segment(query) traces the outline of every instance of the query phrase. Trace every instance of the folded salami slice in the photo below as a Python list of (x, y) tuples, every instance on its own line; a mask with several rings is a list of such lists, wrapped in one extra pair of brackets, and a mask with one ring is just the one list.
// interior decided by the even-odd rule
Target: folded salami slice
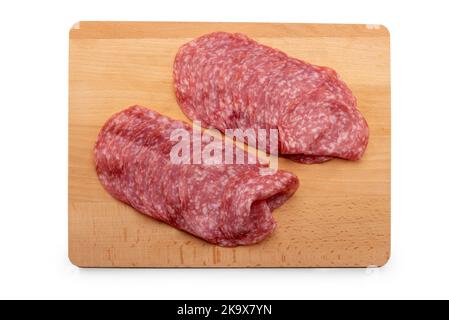
[[(274, 171), (260, 164), (209, 164), (202, 162), (195, 164), (191, 161), (174, 161), (171, 155), (175, 146), (180, 142), (173, 138), (173, 133), (181, 131), (193, 137), (192, 127), (183, 122), (170, 119), (143, 107), (134, 106), (113, 116), (103, 127), (98, 137), (94, 151), (97, 174), (105, 189), (113, 196), (144, 214), (217, 245), (226, 246), (250, 245), (261, 241), (271, 234), (275, 228), (276, 224), (273, 218), (272, 211), (282, 205), (297, 190), (299, 182), (295, 175), (282, 171)], [(200, 142), (204, 150), (213, 138), (204, 134)], [(193, 149), (193, 139), (190, 139), (187, 155), (189, 158)]]
[(190, 119), (198, 120), (223, 132), (227, 129), (277, 129), (279, 136), (279, 150), (281, 155), (302, 163), (319, 163), (335, 158), (358, 160), (363, 156), (368, 143), (369, 132), (367, 123), (357, 108), (357, 102), (351, 91), (332, 68), (319, 67), (291, 57), (280, 51), (260, 44), (244, 35), (216, 32), (196, 39), (182, 46), (177, 53), (174, 64), (174, 83), (177, 100), (183, 111)]

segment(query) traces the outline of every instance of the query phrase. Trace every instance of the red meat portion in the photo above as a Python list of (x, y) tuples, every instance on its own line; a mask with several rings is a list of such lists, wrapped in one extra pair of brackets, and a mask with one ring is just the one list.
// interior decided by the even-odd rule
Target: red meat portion
[[(297, 190), (299, 183), (297, 177), (291, 173), (282, 171), (271, 171), (267, 174), (268, 168), (259, 164), (176, 164), (171, 161), (170, 152), (177, 142), (170, 139), (173, 130), (182, 129), (192, 135), (192, 129), (188, 124), (170, 119), (143, 107), (135, 106), (114, 115), (103, 127), (98, 137), (94, 151), (97, 174), (102, 184), (109, 193), (119, 200), (130, 205), (140, 212), (216, 245), (227, 246), (249, 245), (262, 241), (274, 231), (276, 225), (271, 212), (283, 204)], [(211, 137), (203, 137), (203, 148)], [(192, 141), (190, 147), (192, 151)]]
[(332, 69), (313, 65), (291, 57), (276, 49), (260, 44), (244, 35), (216, 32), (196, 39), (182, 46), (176, 56), (174, 66), (174, 83), (177, 100), (183, 111), (190, 119), (202, 121), (203, 126), (211, 126), (223, 132), (227, 129), (277, 129), (279, 133), (279, 152), (286, 157), (302, 163), (319, 163), (336, 158), (359, 160), (367, 148), (369, 132), (367, 123), (357, 108), (357, 102), (351, 91)]

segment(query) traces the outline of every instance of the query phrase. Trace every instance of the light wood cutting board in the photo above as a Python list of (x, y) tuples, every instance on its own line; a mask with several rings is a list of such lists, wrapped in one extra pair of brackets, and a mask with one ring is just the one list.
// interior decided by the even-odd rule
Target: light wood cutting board
[[(69, 255), (72, 262), (79, 267), (352, 267), (383, 266), (390, 256), (390, 59), (388, 30), (381, 26), (371, 25), (267, 24), (251, 23), (155, 23), (79, 22), (70, 32), (69, 185)], [(319, 165), (304, 165), (281, 159), (279, 167), (297, 174), (301, 182), (301, 187), (292, 199), (274, 213), (278, 226), (273, 235), (258, 245), (234, 248), (223, 248), (211, 245), (190, 235), (140, 214), (131, 208), (113, 199), (101, 186), (96, 176), (93, 159), (93, 146), (100, 128), (111, 115), (129, 106), (137, 104), (146, 106), (175, 119), (187, 120), (176, 103), (172, 85), (172, 64), (178, 48), (193, 38), (214, 31), (242, 32), (264, 44), (281, 49), (290, 55), (315, 64), (333, 67), (348, 84), (358, 99), (360, 109), (370, 125), (370, 142), (365, 157), (359, 162), (335, 160)]]

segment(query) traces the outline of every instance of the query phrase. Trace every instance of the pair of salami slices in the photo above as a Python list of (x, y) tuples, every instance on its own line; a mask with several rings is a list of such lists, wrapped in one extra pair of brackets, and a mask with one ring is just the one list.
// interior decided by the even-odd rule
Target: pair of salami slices
[[(368, 125), (357, 109), (355, 97), (332, 69), (318, 67), (290, 57), (280, 51), (260, 44), (243, 35), (219, 32), (203, 36), (180, 47), (174, 63), (174, 82), (177, 100), (183, 111), (190, 119), (201, 121), (202, 125), (215, 128), (225, 133), (227, 129), (276, 129), (279, 139), (277, 147), (281, 155), (302, 163), (319, 163), (335, 158), (356, 160), (362, 157), (368, 142)], [(173, 132), (181, 131), (190, 136), (194, 135), (191, 125), (173, 120), (143, 107), (135, 106), (114, 115), (103, 127), (98, 137), (94, 151), (97, 174), (103, 186), (115, 198), (131, 206), (140, 212), (216, 245), (229, 247), (259, 243), (274, 231), (276, 224), (272, 215), (273, 210), (284, 204), (298, 188), (299, 182), (294, 174), (279, 170), (273, 171), (261, 164), (173, 162), (173, 151), (180, 141), (173, 140)], [(206, 134), (199, 143), (203, 149), (213, 138)], [(195, 143), (190, 139), (187, 147), (190, 156)], [(226, 153), (223, 143), (214, 152)], [(251, 157), (243, 150), (246, 160)]]

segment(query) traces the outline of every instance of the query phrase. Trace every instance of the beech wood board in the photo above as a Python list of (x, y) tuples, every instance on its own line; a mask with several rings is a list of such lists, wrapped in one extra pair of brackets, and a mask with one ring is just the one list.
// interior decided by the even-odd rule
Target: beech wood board
[[(69, 254), (71, 262), (80, 267), (355, 267), (382, 266), (389, 260), (390, 252), (390, 38), (388, 30), (382, 26), (372, 25), (273, 24), (261, 23), (83, 22), (79, 22), (70, 30), (69, 93)], [(147, 217), (111, 197), (102, 187), (96, 175), (93, 157), (93, 147), (100, 128), (112, 114), (136, 104), (148, 107), (170, 117), (189, 122), (177, 104), (172, 83), (172, 67), (175, 54), (180, 46), (194, 38), (213, 31), (241, 32), (265, 44), (282, 50), (292, 56), (319, 65), (328, 66), (336, 70), (353, 91), (359, 102), (359, 108), (368, 121), (370, 129), (370, 142), (364, 158), (357, 162), (335, 160), (319, 165), (303, 165), (283, 159), (279, 163), (279, 168), (296, 173), (301, 183), (300, 189), (286, 204), (273, 213), (278, 226), (273, 235), (257, 245), (233, 248), (217, 247), (167, 225)]]

